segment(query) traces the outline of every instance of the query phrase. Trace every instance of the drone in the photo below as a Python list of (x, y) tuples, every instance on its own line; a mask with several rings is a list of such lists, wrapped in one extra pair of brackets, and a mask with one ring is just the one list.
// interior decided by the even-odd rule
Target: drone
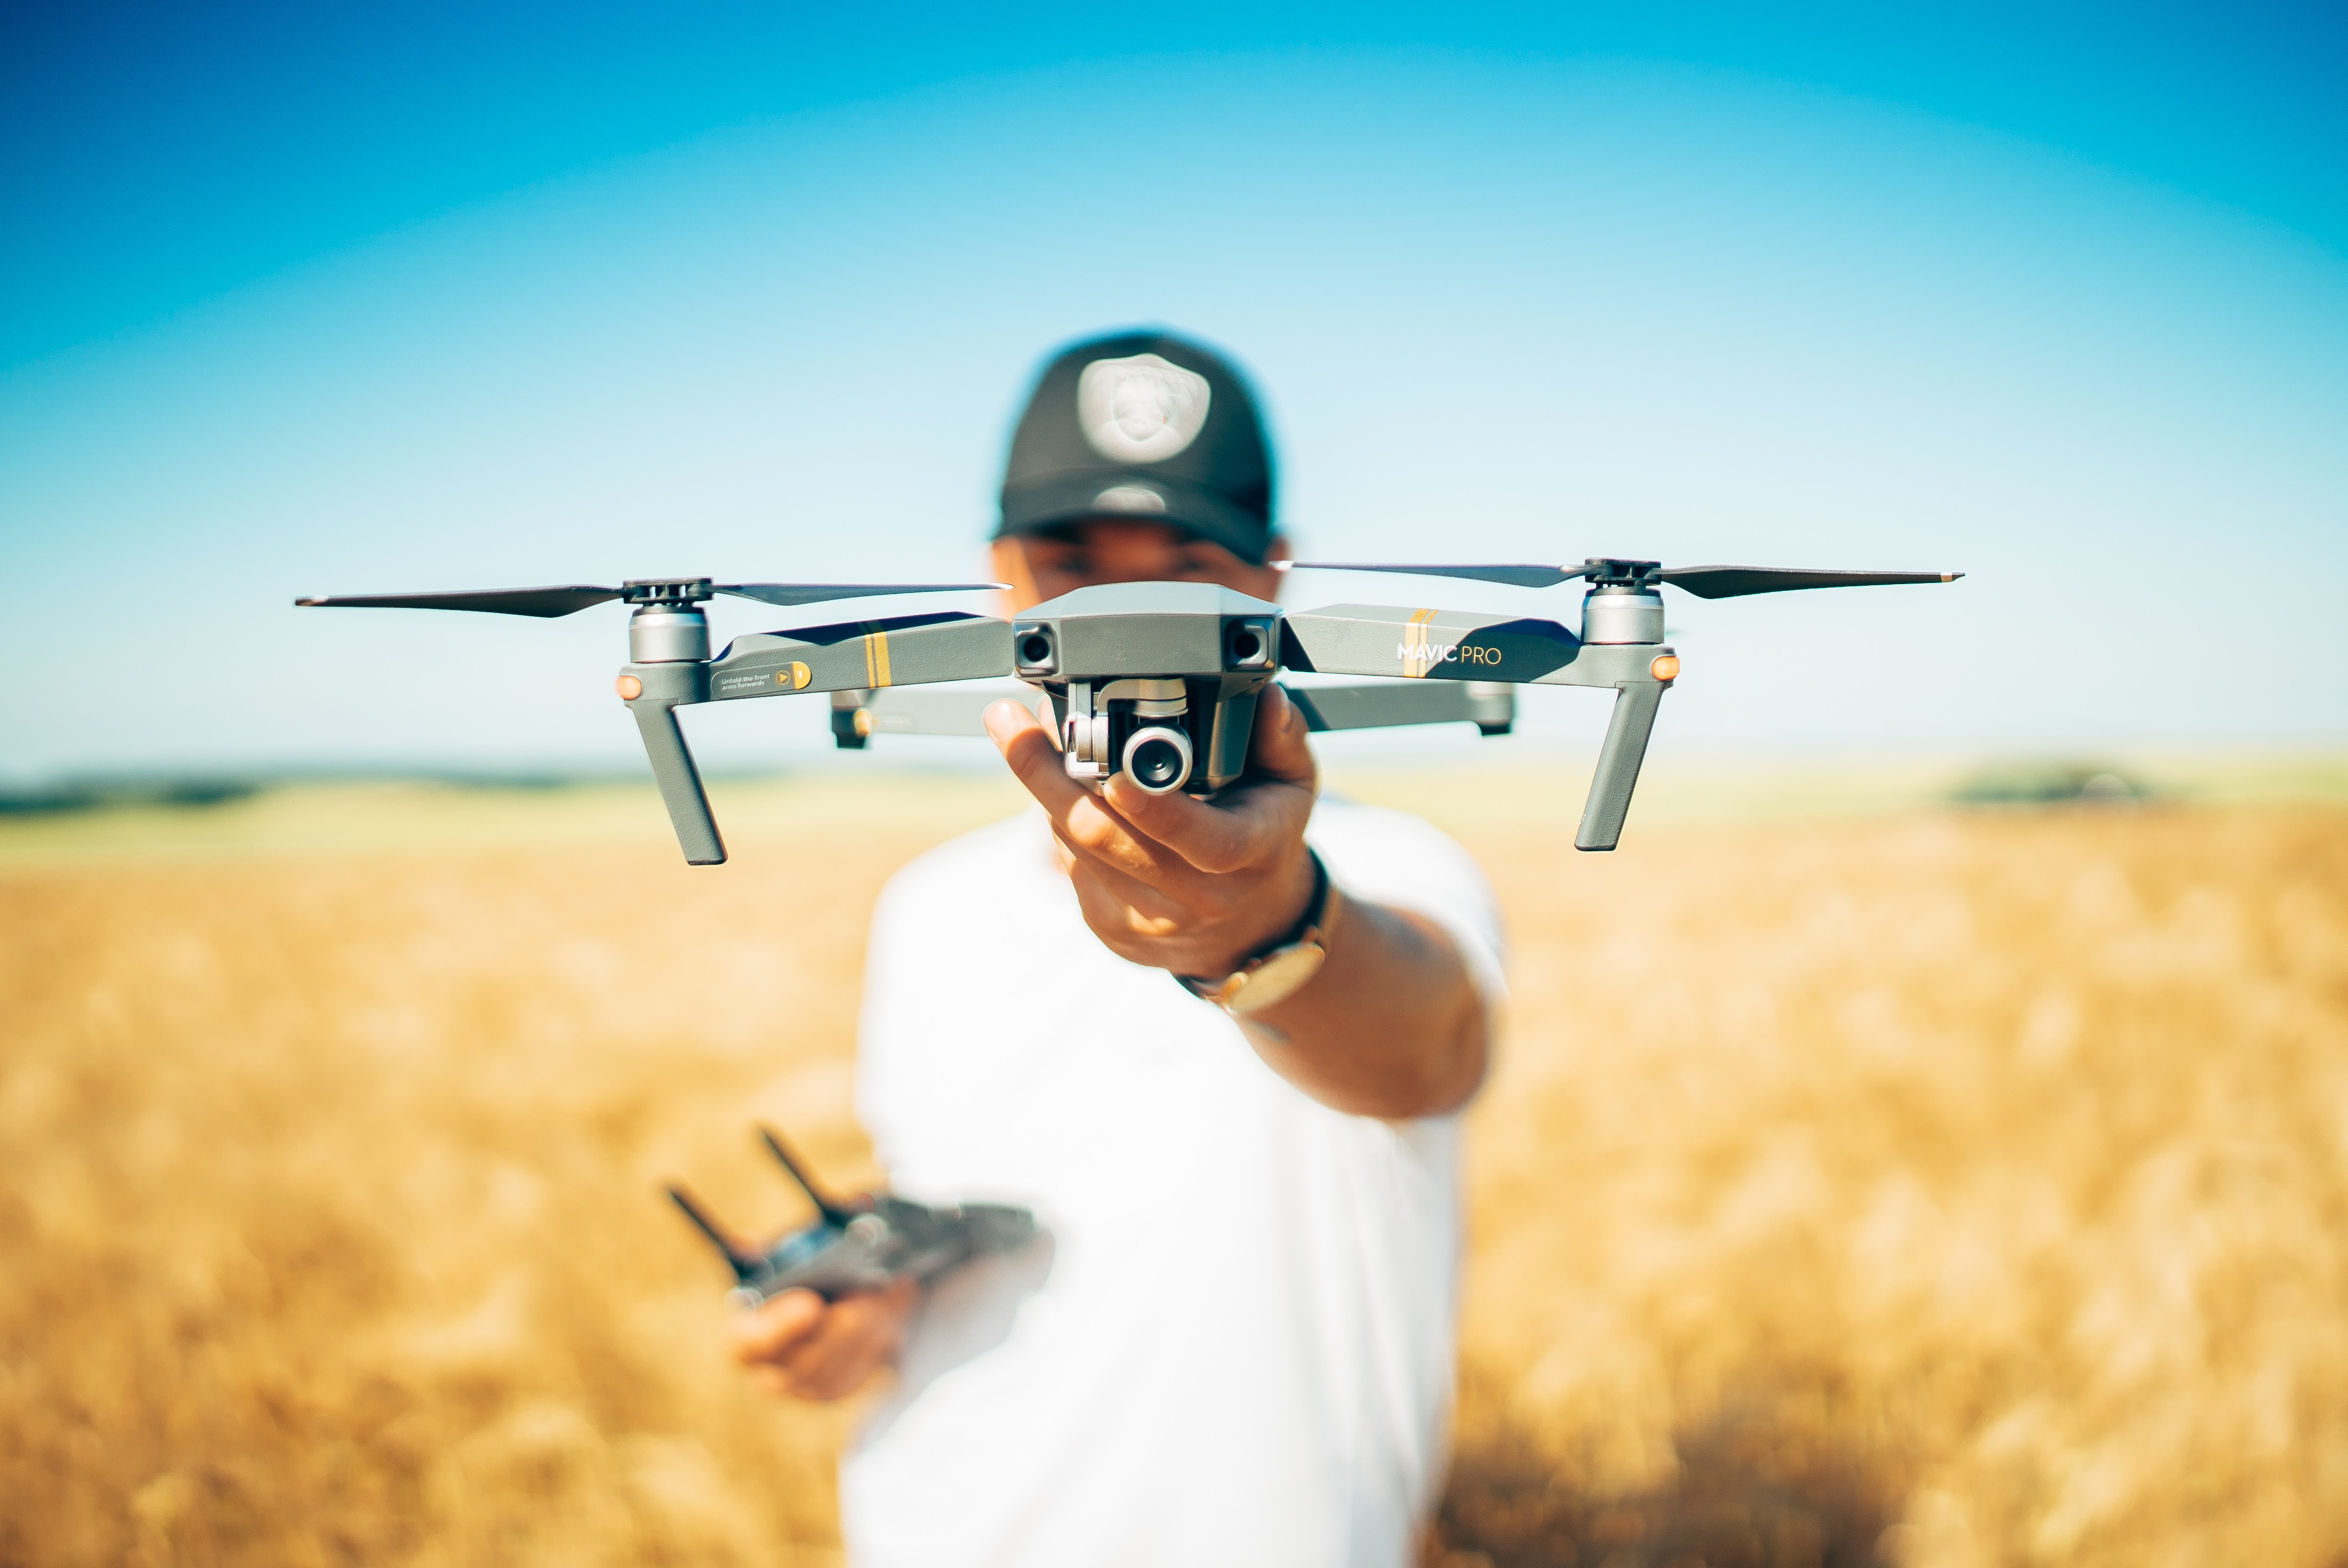
[(1577, 566), (1302, 562), (1284, 569), (1393, 573), (1537, 588), (1586, 581), (1578, 630), (1552, 620), (1435, 609), (1341, 604), (1300, 612), (1213, 584), (1167, 581), (1092, 585), (1036, 605), (1011, 620), (958, 612), (917, 614), (738, 636), (713, 659), (704, 604), (720, 594), (790, 607), (882, 595), (1000, 589), (1004, 584), (717, 584), (705, 578), (635, 579), (622, 585), (299, 599), (297, 606), (458, 610), (554, 619), (616, 600), (634, 607), (617, 692), (633, 715), (685, 860), (692, 865), (722, 865), (727, 856), (675, 711), (696, 703), (829, 692), (835, 743), (853, 750), (877, 733), (983, 733), (978, 714), (1004, 691), (939, 692), (929, 702), (898, 689), (1014, 678), (1058, 736), (1067, 773), (1095, 789), (1121, 771), (1146, 792), (1212, 794), (1242, 776), (1261, 694), (1282, 671), (1376, 678), (1364, 682), (1283, 686), (1313, 732), (1469, 720), (1487, 736), (1511, 729), (1518, 684), (1610, 688), (1617, 694), (1574, 842), (1584, 852), (1617, 847), (1663, 693), (1680, 675), (1681, 659), (1664, 641), (1664, 584), (1708, 600), (1823, 588), (1954, 582), (1963, 573), (1825, 570), (1716, 565), (1669, 568), (1655, 560), (1591, 557)]
[(1006, 1205), (973, 1203), (951, 1208), (932, 1208), (883, 1192), (835, 1199), (816, 1184), (776, 1132), (762, 1127), (758, 1136), (818, 1210), (818, 1221), (761, 1247), (746, 1245), (713, 1218), (682, 1186), (671, 1185), (667, 1193), (687, 1219), (713, 1244), (734, 1272), (737, 1283), (728, 1296), (738, 1305), (751, 1307), (791, 1289), (810, 1289), (827, 1300), (884, 1287), (902, 1277), (926, 1282), (979, 1256), (1012, 1253), (1026, 1244), (1039, 1229), (1030, 1210)]

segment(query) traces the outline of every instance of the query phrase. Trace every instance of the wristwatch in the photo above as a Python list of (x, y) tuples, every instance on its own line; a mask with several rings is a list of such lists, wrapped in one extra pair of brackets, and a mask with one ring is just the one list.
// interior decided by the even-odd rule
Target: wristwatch
[(1238, 968), (1220, 979), (1175, 974), (1177, 981), (1194, 995), (1212, 1002), (1237, 1017), (1244, 1018), (1279, 1004), (1313, 979), (1325, 962), (1326, 952), (1321, 939), (1330, 891), (1329, 876), (1317, 852), (1307, 849), (1313, 874), (1313, 890), (1296, 925), (1243, 958)]

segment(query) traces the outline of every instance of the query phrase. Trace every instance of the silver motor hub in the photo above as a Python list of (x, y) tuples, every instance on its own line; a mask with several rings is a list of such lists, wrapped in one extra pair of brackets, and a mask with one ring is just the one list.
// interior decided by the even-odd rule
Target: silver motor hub
[(1592, 645), (1662, 643), (1664, 632), (1664, 610), (1659, 590), (1649, 588), (1612, 585), (1593, 589), (1584, 597), (1582, 641)]
[(705, 616), (699, 609), (689, 606), (647, 605), (636, 610), (629, 624), (630, 661), (639, 664), (667, 663), (706, 661), (710, 655), (709, 630)]

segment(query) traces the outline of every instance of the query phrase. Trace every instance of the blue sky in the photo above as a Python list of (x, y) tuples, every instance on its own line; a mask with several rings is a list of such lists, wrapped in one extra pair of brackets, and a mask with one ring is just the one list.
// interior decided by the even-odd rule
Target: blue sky
[(2278, 222), (2336, 248), (2348, 234), (2348, 14), (2337, 5), (2138, 5), (1445, 7), (1437, 17), (1378, 5), (1192, 5), (1178, 12), (1084, 5), (963, 6), (198, 6), (106, 5), (18, 9), (0, 64), (0, 183), (18, 223), (4, 261), (8, 302), (0, 355), (12, 362), (147, 321), (371, 235), (547, 179), (761, 118), (1055, 64), (1315, 48), (1416, 48), (1563, 61), (1641, 60), (1753, 76), (1894, 105), (2024, 138)]
[[(1260, 376), (1282, 441), (1287, 519), (1309, 549), (1352, 555), (1574, 559), (1587, 553), (1968, 569), (1964, 585), (1674, 608), (1689, 667), (1659, 746), (2076, 748), (2136, 742), (2336, 740), (2348, 729), (2348, 635), (2336, 610), (2348, 537), (2348, 52), (2337, 7), (1765, 14), (1747, 10), (1454, 12), (1434, 24), (1365, 8), (1023, 13), (433, 10), (334, 17), (260, 6), (204, 15), (123, 8), (24, 19), (0, 66), (0, 182), (14, 218), (0, 275), (0, 557), (19, 593), (1, 774), (305, 762), (624, 763), (632, 739), (606, 694), (622, 612), (557, 622), (291, 611), (294, 593), (651, 576), (932, 575), (968, 569), (1023, 380), (1056, 342), (1133, 321), (1168, 322), (1227, 344)], [(700, 717), (715, 760), (748, 765), (799, 754), (821, 721), (780, 702)], [(1603, 717), (1560, 692), (1534, 716), (1535, 743), (1587, 743)], [(1573, 616), (1570, 598), (1477, 591), (1474, 603)], [(1298, 603), (1380, 595), (1374, 582), (1298, 582)], [(774, 614), (745, 607), (720, 631), (766, 629)]]

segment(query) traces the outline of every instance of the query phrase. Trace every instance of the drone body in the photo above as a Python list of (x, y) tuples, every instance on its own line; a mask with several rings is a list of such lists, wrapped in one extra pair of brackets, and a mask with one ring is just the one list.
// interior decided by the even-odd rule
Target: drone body
[(1429, 609), (1344, 604), (1299, 612), (1207, 582), (1143, 582), (1090, 586), (1035, 606), (1010, 621), (950, 611), (739, 636), (714, 659), (703, 604), (717, 593), (781, 603), (1001, 585), (716, 585), (705, 579), (645, 579), (623, 586), (301, 600), (302, 605), (465, 609), (550, 617), (619, 598), (635, 606), (617, 691), (633, 714), (685, 858), (694, 865), (723, 864), (726, 854), (675, 711), (698, 703), (819, 692), (831, 693), (833, 733), (842, 746), (860, 746), (874, 728), (915, 733), (974, 733), (978, 702), (895, 705), (882, 695), (901, 688), (1014, 677), (1046, 700), (1069, 775), (1097, 788), (1120, 771), (1150, 793), (1217, 791), (1242, 776), (1260, 696), (1282, 671), (1376, 678), (1368, 683), (1288, 690), (1313, 730), (1472, 720), (1485, 734), (1506, 733), (1513, 720), (1513, 686), (1531, 683), (1612, 689), (1617, 696), (1575, 842), (1583, 850), (1612, 850), (1618, 843), (1662, 694), (1680, 673), (1677, 655), (1663, 641), (1663, 582), (1708, 598), (1830, 587), (1952, 581), (1961, 574), (1819, 571), (1735, 567), (1664, 568), (1653, 561), (1594, 558), (1579, 566), (1329, 566), (1540, 587), (1588, 579), (1579, 627), (1543, 619)]
[(774, 1132), (762, 1128), (759, 1136), (819, 1211), (817, 1222), (761, 1247), (747, 1245), (716, 1222), (680, 1186), (667, 1189), (680, 1210), (708, 1238), (736, 1273), (735, 1299), (752, 1307), (792, 1288), (810, 1289), (829, 1301), (855, 1292), (884, 1288), (899, 1278), (932, 1279), (981, 1255), (1010, 1253), (1025, 1245), (1038, 1231), (1032, 1213), (1023, 1208), (982, 1203), (936, 1209), (880, 1192), (836, 1200), (817, 1185)]

